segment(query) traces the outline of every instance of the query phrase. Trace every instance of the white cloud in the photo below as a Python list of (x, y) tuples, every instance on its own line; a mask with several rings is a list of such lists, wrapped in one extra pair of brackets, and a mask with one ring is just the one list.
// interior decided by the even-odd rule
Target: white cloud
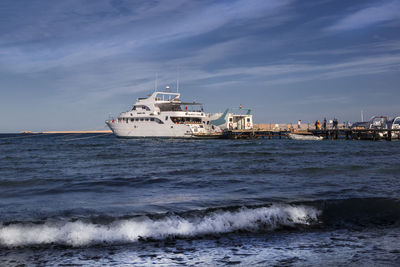
[(332, 56), (347, 55), (351, 54), (356, 55), (356, 54), (387, 53), (393, 52), (400, 51), (400, 40), (384, 40), (386, 41), (381, 41), (364, 44), (359, 45), (355, 45), (347, 47), (338, 48), (330, 49), (323, 49), (304, 51), (292, 53), (292, 55), (299, 56), (315, 57), (324, 56)]
[[(247, 86), (250, 81), (252, 85), (257, 84), (261, 84), (265, 86), (296, 83), (305, 81), (328, 80), (336, 79), (346, 77), (353, 77), (398, 71), (400, 68), (400, 54), (394, 55), (367, 56), (351, 59), (341, 62), (329, 64), (316, 64), (300, 62), (289, 64), (276, 64), (248, 67), (234, 67), (222, 68), (214, 72), (211, 72), (197, 68), (183, 68), (181, 72), (181, 84), (201, 84), (208, 87), (218, 89), (226, 89), (235, 86)], [(98, 81), (93, 83), (98, 85), (94, 86), (95, 90), (87, 94), (85, 101), (98, 101), (106, 99), (112, 95), (118, 95), (131, 94), (135, 92), (149, 92), (154, 86), (154, 73), (150, 71), (161, 67), (155, 63), (125, 64), (123, 68), (117, 67), (123, 71), (117, 74), (111, 74), (103, 77), (107, 82)], [(159, 80), (159, 85), (166, 84), (173, 85), (173, 81), (167, 80), (176, 75), (176, 69), (170, 68), (165, 68)], [(187, 67), (193, 58), (189, 57), (186, 62), (180, 62)], [(128, 79), (130, 73), (134, 74), (134, 78)], [(167, 61), (164, 66), (171, 65)], [(83, 84), (80, 78), (78, 83)]]
[[(28, 17), (29, 25), (23, 25), (14, 31), (6, 33), (3, 41), (12, 41), (13, 45), (3, 43), (1, 47), (2, 59), (0, 63), (4, 69), (17, 73), (26, 73), (42, 71), (55, 68), (73, 67), (107, 58), (120, 56), (129, 53), (137, 53), (149, 46), (159, 45), (160, 47), (171, 42), (209, 32), (217, 29), (232, 22), (260, 17), (271, 17), (271, 26), (275, 26), (290, 18), (280, 12), (282, 8), (287, 7), (292, 0), (277, 0), (267, 1), (257, 0), (249, 2), (244, 0), (232, 1), (207, 5), (194, 4), (189, 1), (161, 1), (150, 4), (143, 3), (137, 7), (132, 7), (131, 13), (125, 16), (119, 16), (109, 11), (109, 2), (103, 1), (98, 5), (79, 8), (80, 2), (70, 2), (64, 4), (59, 8), (52, 5), (51, 12), (42, 14), (40, 21), (36, 22), (37, 18)], [(211, 44), (210, 50), (216, 50), (215, 45)], [(59, 40), (50, 42), (47, 38)], [(217, 45), (220, 51), (224, 50), (221, 46)], [(68, 20), (73, 20), (69, 27)], [(36, 38), (43, 39), (37, 43)], [(204, 50), (208, 49), (206, 43)], [(102, 12), (106, 12), (103, 18)], [(281, 15), (285, 19), (279, 19)]]
[(327, 28), (330, 31), (340, 31), (353, 30), (362, 28), (370, 26), (376, 24), (400, 19), (400, 1), (396, 0), (395, 1), (385, 2), (380, 5), (367, 7), (343, 18), (338, 21), (333, 25)]

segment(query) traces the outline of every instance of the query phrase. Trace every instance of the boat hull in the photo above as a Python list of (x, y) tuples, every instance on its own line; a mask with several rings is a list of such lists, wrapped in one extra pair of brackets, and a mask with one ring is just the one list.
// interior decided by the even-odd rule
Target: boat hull
[(288, 136), (289, 139), (295, 140), (318, 141), (323, 140), (323, 137), (320, 136), (306, 135), (297, 134), (289, 133)]
[(129, 123), (105, 122), (108, 126), (117, 137), (124, 138), (147, 137), (158, 137), (181, 138), (190, 138), (192, 135), (192, 131), (188, 125), (180, 125), (158, 124), (150, 126), (143, 124), (136, 124), (134, 125)]

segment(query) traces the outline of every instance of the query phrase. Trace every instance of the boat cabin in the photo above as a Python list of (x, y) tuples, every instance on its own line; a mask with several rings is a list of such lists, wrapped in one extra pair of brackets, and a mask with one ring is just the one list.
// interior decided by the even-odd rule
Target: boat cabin
[(227, 110), (223, 113), (218, 113), (211, 115), (211, 124), (219, 127), (223, 130), (249, 130), (253, 128), (253, 119), (251, 113), (250, 115), (251, 109), (241, 109), (243, 108), (236, 109), (232, 108)]

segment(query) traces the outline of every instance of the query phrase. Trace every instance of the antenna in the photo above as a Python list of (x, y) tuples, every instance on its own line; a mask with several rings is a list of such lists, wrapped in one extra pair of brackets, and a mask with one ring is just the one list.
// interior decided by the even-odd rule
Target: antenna
[(177, 67), (177, 87), (176, 88), (178, 94), (179, 91), (179, 70)]
[(155, 86), (154, 90), (156, 93), (157, 89), (158, 75), (158, 72), (156, 73)]
[(363, 110), (361, 110), (361, 122), (364, 122), (364, 117)]

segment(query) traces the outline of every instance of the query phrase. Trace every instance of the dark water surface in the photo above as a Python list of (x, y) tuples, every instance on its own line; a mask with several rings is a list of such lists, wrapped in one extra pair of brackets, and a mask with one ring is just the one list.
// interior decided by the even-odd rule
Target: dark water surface
[(0, 139), (0, 266), (37, 265), (80, 265), (84, 266), (113, 265), (163, 265), (167, 266), (188, 265), (213, 266), (217, 265), (262, 266), (396, 266), (400, 265), (400, 142), (339, 141), (241, 140), (119, 139), (109, 135), (2, 135)]

